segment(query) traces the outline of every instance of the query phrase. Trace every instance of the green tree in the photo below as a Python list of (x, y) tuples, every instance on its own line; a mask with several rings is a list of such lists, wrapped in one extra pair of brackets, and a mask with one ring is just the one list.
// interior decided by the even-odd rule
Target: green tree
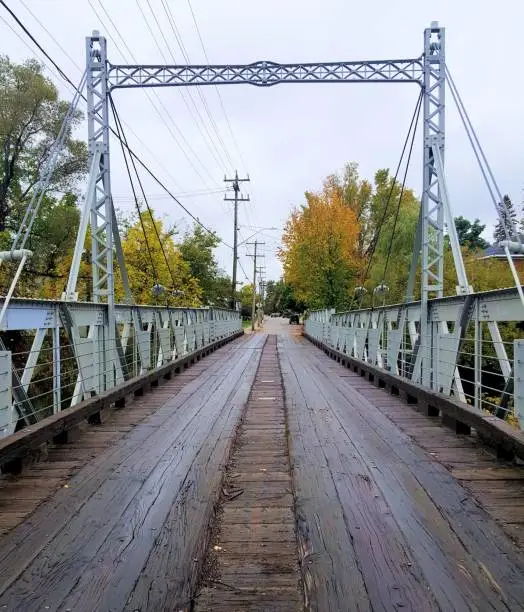
[(187, 232), (179, 246), (180, 253), (189, 266), (192, 276), (197, 279), (202, 290), (202, 299), (204, 304), (224, 307), (229, 304), (231, 289), (231, 282), (228, 276), (219, 268), (213, 252), (220, 242), (220, 238), (216, 234), (205, 231), (199, 224), (195, 224), (191, 232)]
[[(411, 190), (404, 190), (397, 219), (395, 224), (395, 215), (400, 195), (400, 186), (395, 186), (396, 198), (390, 206), (392, 210), (386, 217), (382, 225), (377, 225), (376, 235), (376, 245), (370, 266), (369, 279), (365, 284), (368, 289), (368, 296), (366, 300), (370, 301), (373, 290), (380, 284), (385, 283), (389, 289), (385, 299), (387, 303), (395, 303), (403, 300), (405, 296), (418, 221), (420, 205), (417, 199)], [(378, 199), (383, 196), (379, 193)]]
[(278, 312), (282, 312), (286, 310), (297, 311), (303, 311), (305, 308), (305, 304), (296, 300), (294, 294), (292, 286), (282, 280), (276, 281), (271, 280), (267, 283), (264, 309), (266, 313)]
[[(76, 195), (70, 193), (58, 198), (47, 195), (43, 198), (38, 215), (35, 219), (26, 247), (34, 253), (24, 268), (16, 289), (17, 295), (25, 297), (41, 297), (51, 299), (59, 299), (66, 284), (73, 253), (80, 216)], [(0, 269), (1, 287), (5, 291), (11, 282), (17, 263), (4, 263)], [(11, 236), (9, 232), (3, 232), (0, 236), (0, 250), (8, 250), (11, 244)], [(24, 211), (22, 205), (17, 203), (12, 208), (10, 218), (21, 219)]]
[(486, 226), (481, 224), (479, 219), (476, 219), (472, 222), (462, 216), (454, 218), (455, 226), (457, 231), (459, 243), (462, 246), (472, 250), (484, 250), (490, 245), (481, 235)]
[(241, 315), (243, 319), (251, 319), (252, 312), (253, 284), (246, 284), (241, 287), (238, 298), (240, 302), (241, 308)]
[(506, 232), (511, 237), (515, 235), (517, 230), (517, 215), (512, 202), (508, 195), (504, 195), (502, 202), (497, 203), (497, 208), (499, 215), (499, 219), (495, 227), (494, 236), (495, 242), (499, 242), (507, 239)]
[[(8, 224), (11, 207), (27, 202), (31, 196), (41, 171), (49, 157), (52, 146), (57, 137), (70, 103), (59, 99), (57, 89), (52, 82), (43, 75), (41, 65), (33, 59), (21, 65), (12, 62), (6, 57), (0, 57), (0, 231), (17, 221), (16, 217)], [(78, 110), (74, 117), (54, 171), (50, 185), (50, 192), (70, 193), (87, 171), (87, 148), (84, 142), (72, 138), (72, 129), (80, 123), (84, 115)]]

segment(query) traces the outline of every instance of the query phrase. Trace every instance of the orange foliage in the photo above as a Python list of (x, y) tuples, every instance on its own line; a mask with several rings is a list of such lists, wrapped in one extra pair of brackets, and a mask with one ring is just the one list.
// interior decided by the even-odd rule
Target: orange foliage
[(306, 205), (292, 212), (285, 227), (282, 240), (283, 246), (278, 255), (283, 263), (285, 280), (292, 285), (297, 299), (305, 301), (312, 307), (347, 307), (350, 300), (350, 287), (354, 281), (359, 268), (358, 241), (360, 228), (354, 211), (345, 204), (339, 190), (333, 190), (327, 184), (321, 194), (306, 193)]

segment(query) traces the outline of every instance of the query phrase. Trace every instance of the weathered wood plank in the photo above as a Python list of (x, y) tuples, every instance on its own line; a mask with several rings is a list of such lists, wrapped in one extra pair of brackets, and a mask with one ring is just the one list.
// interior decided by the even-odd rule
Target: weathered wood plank
[[(351, 541), (355, 557), (365, 588), (372, 609), (406, 608), (412, 610), (426, 610), (437, 609), (435, 602), (421, 571), (374, 480), (371, 468), (360, 456), (349, 435), (341, 427), (336, 415), (318, 388), (317, 376), (314, 369), (308, 368), (303, 355), (299, 357), (290, 350), (288, 357), (285, 343), (281, 350), (281, 355), (289, 370), (284, 375), (287, 392), (298, 384), (303, 395), (303, 401), (299, 402), (295, 394), (289, 401), (294, 404), (298, 420), (305, 420), (310, 415), (324, 458), (325, 466), (318, 476), (313, 477), (316, 463), (308, 461), (301, 462), (300, 454), (291, 453), (298, 466), (294, 470), (294, 482), (297, 489), (297, 506), (301, 499), (298, 488), (302, 486), (316, 487), (319, 480), (327, 480), (329, 474), (336, 488), (329, 502), (339, 507), (338, 518), (341, 530), (345, 530)], [(338, 572), (334, 563), (332, 580), (339, 589), (347, 589), (348, 579)], [(323, 538), (328, 551), (336, 550), (337, 543)], [(300, 444), (312, 444), (301, 430)], [(324, 515), (320, 515), (321, 527), (325, 520)], [(314, 517), (310, 516), (305, 518), (311, 523)], [(293, 444), (296, 437), (291, 429)], [(334, 603), (329, 601), (332, 609), (336, 609)], [(312, 480), (314, 484), (308, 485), (307, 480)], [(317, 607), (322, 610), (324, 604)]]
[(379, 379), (390, 388), (395, 387), (402, 392), (412, 396), (425, 405), (431, 405), (441, 412), (450, 421), (456, 422), (460, 425), (474, 428), (491, 445), (507, 454), (511, 454), (524, 460), (524, 435), (497, 417), (485, 414), (474, 407), (439, 393), (431, 391), (420, 385), (367, 363), (362, 362), (328, 347), (305, 334), (312, 343), (324, 349), (328, 355), (345, 360), (349, 364), (358, 367), (360, 371), (368, 373)]
[(289, 363), (294, 357), (294, 352), (285, 350), (280, 343), (279, 352), (289, 417), (289, 439), (298, 536), (300, 547), (302, 572), (306, 590), (306, 608), (312, 610), (342, 610), (350, 600), (356, 610), (372, 610), (351, 537), (345, 525), (343, 509), (339, 501), (334, 481), (315, 426), (315, 413), (301, 386), (301, 381)]
[[(6, 547), (0, 545), (0, 603), (16, 609), (32, 610), (57, 607), (68, 602), (74, 602), (73, 610), (90, 610), (122, 609), (156, 538), (155, 531), (162, 527), (174, 499), (185, 494), (184, 482), (188, 476), (187, 466), (191, 464), (224, 407), (232, 399), (231, 390), (243, 378), (247, 368), (256, 366), (256, 350), (233, 351), (230, 359), (217, 364), (135, 429), (119, 444), (82, 470), (71, 482), (69, 503), (63, 489), (53, 500), (34, 515), (34, 529), (15, 530)], [(129, 558), (137, 562), (142, 557), (144, 562), (133, 565), (134, 578), (129, 575)], [(211, 498), (209, 490), (203, 490), (203, 498)], [(186, 557), (187, 567), (191, 567), (193, 561)], [(194, 527), (202, 531), (203, 524)]]
[[(221, 500), (220, 516), (215, 525), (212, 544), (208, 550), (203, 585), (196, 599), (196, 610), (230, 610), (232, 588), (238, 598), (232, 609), (239, 610), (263, 609), (268, 610), (279, 609), (282, 601), (286, 601), (288, 611), (302, 609), (302, 595), (299, 577), (297, 547), (294, 531), (293, 500), (285, 431), (285, 411), (275, 338), (270, 335), (263, 351), (256, 376), (234, 445), (234, 451), (230, 459), (224, 493)], [(261, 468), (271, 457), (279, 457), (285, 464), (285, 469), (278, 467), (275, 480), (271, 479), (272, 469)], [(278, 434), (268, 429), (261, 434), (257, 424), (275, 422), (277, 418), (281, 423)], [(239, 463), (244, 463), (241, 482), (236, 477)], [(242, 518), (232, 522), (230, 513), (243, 512)], [(270, 398), (272, 409), (266, 408), (266, 398)], [(272, 591), (277, 583), (280, 587), (277, 592)], [(233, 491), (233, 497), (227, 494), (228, 489)], [(226, 589), (212, 587), (228, 585)], [(257, 478), (262, 472), (264, 480)]]
[[(18, 563), (25, 564), (36, 552), (28, 535), (35, 536), (38, 540), (38, 535), (35, 530), (50, 538), (68, 519), (68, 513), (81, 507), (83, 500), (90, 496), (116, 466), (118, 461), (122, 461), (137, 444), (143, 444), (147, 438), (155, 432), (155, 428), (143, 424), (140, 430), (131, 432), (129, 438), (124, 440), (122, 447), (109, 451), (95, 459), (84, 451), (79, 453), (74, 444), (50, 451), (59, 454), (66, 452), (66, 457), (73, 455), (84, 463), (92, 459), (90, 465), (85, 467), (81, 474), (76, 475), (71, 487), (58, 493), (54, 500), (42, 508), (39, 521), (34, 527), (30, 521), (20, 527), (9, 540), (5, 541), (0, 549), (0, 580), (3, 572), (2, 560), (10, 555), (8, 566), (15, 571)], [(212, 357), (209, 371), (181, 393), (177, 395), (177, 399), (169, 404), (167, 411), (164, 407), (159, 411), (160, 419), (165, 419), (203, 385), (207, 384), (210, 377), (214, 376), (219, 363), (214, 361), (215, 357)], [(31, 476), (39, 465), (36, 465), (16, 479), (30, 484), (32, 479), (41, 484), (41, 476)], [(63, 480), (58, 479), (54, 482), (47, 478), (46, 483), (50, 488), (50, 494)], [(154, 395), (147, 401), (156, 409), (164, 403), (155, 404)], [(229, 353), (231, 345), (221, 348), (221, 353)], [(116, 415), (124, 413), (117, 410)]]
[[(518, 607), (524, 596), (524, 584), (518, 577), (524, 569), (522, 554), (444, 467), (437, 463), (416, 445), (370, 402), (360, 394), (351, 389), (351, 381), (331, 374), (316, 378), (317, 391), (338, 419), (340, 425), (357, 449), (360, 456), (373, 469), (373, 478), (382, 492), (389, 506), (441, 607), (476, 605), (480, 609), (505, 609), (506, 605)], [(319, 372), (326, 358), (318, 351), (308, 360), (309, 353), (301, 352), (306, 362), (304, 376), (309, 379)]]

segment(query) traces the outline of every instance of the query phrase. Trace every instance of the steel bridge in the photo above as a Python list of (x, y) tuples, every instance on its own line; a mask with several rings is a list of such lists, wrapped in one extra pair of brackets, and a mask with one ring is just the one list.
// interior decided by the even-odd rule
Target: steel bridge
[[(53, 166), (46, 167), (20, 230), (2, 259), (20, 263), (0, 313), (0, 609), (13, 610), (397, 610), (521, 610), (524, 602), (524, 470), (524, 340), (515, 337), (524, 322), (524, 297), (521, 286), (479, 293), (469, 284), (456, 234), (445, 175), (445, 30), (434, 22), (424, 32), (423, 53), (415, 59), (289, 64), (261, 62), (245, 65), (155, 66), (110, 64), (105, 38), (96, 32), (86, 40), (86, 71), (68, 114), (71, 118), (86, 86), (90, 170), (85, 201), (67, 287), (60, 301), (18, 299), (15, 284), (30, 254), (25, 245)], [(240, 84), (269, 87), (280, 83), (408, 83), (421, 89), (423, 116), (423, 170), (420, 214), (405, 302), (339, 313), (327, 309), (310, 313), (302, 330), (280, 319), (267, 319), (263, 331), (245, 336), (238, 312), (214, 308), (173, 308), (135, 304), (130, 290), (111, 193), (109, 112), (113, 91), (123, 88)], [(93, 303), (78, 302), (77, 286), (81, 257), (90, 226)], [(458, 280), (456, 295), (443, 296), (445, 226)], [(511, 252), (521, 250), (520, 237), (509, 235), (503, 246), (516, 278)], [(117, 266), (125, 289), (125, 304), (115, 304), (114, 271)], [(417, 266), (421, 267), (420, 301), (414, 301)], [(27, 348), (13, 350), (13, 337), (23, 338)]]

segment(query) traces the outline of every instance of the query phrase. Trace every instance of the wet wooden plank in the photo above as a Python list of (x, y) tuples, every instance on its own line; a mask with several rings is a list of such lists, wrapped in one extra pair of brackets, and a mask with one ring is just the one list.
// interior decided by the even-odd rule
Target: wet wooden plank
[[(125, 408), (111, 411), (102, 424), (94, 427), (84, 423), (79, 426), (80, 437), (74, 442), (48, 448), (47, 460), (31, 465), (18, 476), (6, 475), (0, 476), (0, 499), (16, 499), (17, 492), (22, 490), (20, 500), (28, 494), (36, 497), (37, 492), (41, 503), (53, 494), (59, 486), (66, 484), (74, 473), (87, 463), (102, 453), (105, 449), (131, 431), (134, 426), (139, 423), (183, 389), (184, 385), (197, 378), (204, 368), (209, 368), (242, 341), (238, 339), (235, 343), (226, 345), (210, 355), (205, 360), (190, 368), (184, 373), (184, 382), (180, 382), (180, 375), (175, 376), (161, 387), (155, 388), (151, 393), (129, 402)], [(30, 511), (11, 515), (11, 523), (5, 519), (3, 533), (8, 532), (30, 515)], [(14, 482), (18, 483), (22, 489), (15, 489), (10, 485)]]
[[(365, 397), (351, 389), (351, 382), (333, 373), (316, 379), (317, 392), (322, 398), (316, 402), (324, 403), (337, 417), (340, 426), (351, 439), (359, 454), (372, 470), (373, 477), (385, 498), (440, 606), (444, 609), (475, 606), (480, 609), (504, 609), (519, 606), (524, 596), (524, 585), (520, 577), (524, 568), (522, 553), (449, 472), (416, 445)], [(299, 355), (305, 362), (301, 380), (309, 380), (321, 371), (325, 356), (318, 351), (308, 359), (309, 354), (304, 352)]]
[[(25, 428), (5, 438), (0, 439), (0, 465), (4, 466), (17, 459), (24, 458), (32, 453), (39, 450), (42, 445), (52, 441), (57, 435), (66, 434), (91, 416), (110, 410), (118, 401), (123, 400), (136, 391), (142, 393), (154, 383), (158, 385), (178, 368), (194, 363), (204, 355), (208, 348), (198, 349), (190, 354), (169, 362), (155, 369), (135, 377), (101, 393), (43, 419), (29, 428)], [(230, 339), (238, 337), (244, 333), (241, 331), (233, 333)], [(214, 341), (213, 346), (218, 347), (225, 341)]]
[[(278, 610), (285, 601), (287, 610), (301, 610), (303, 601), (298, 564), (297, 544), (294, 529), (293, 502), (289, 462), (285, 435), (286, 425), (284, 401), (275, 337), (270, 335), (263, 351), (256, 376), (235, 442), (235, 448), (229, 463), (219, 515), (215, 524), (213, 539), (208, 551), (203, 582), (196, 599), (195, 610)], [(281, 422), (278, 433), (271, 430), (260, 430), (258, 424)], [(232, 591), (237, 599), (231, 609)], [(271, 408), (266, 408), (266, 400), (271, 401)], [(275, 467), (267, 468), (268, 460)]]
[[(193, 463), (186, 479), (187, 486), (182, 497), (172, 505), (163, 528), (157, 535), (149, 556), (126, 604), (126, 610), (149, 610), (176, 609), (188, 603), (194, 593), (210, 535), (209, 527), (214, 516), (214, 510), (221, 490), (222, 474), (228, 459), (235, 429), (248, 396), (251, 383), (256, 370), (257, 354), (253, 356), (249, 374), (243, 377), (233, 397), (225, 404), (228, 410), (223, 411), (206, 440), (197, 458)], [(227, 436), (218, 435), (218, 431), (229, 432)]]
[[(286, 395), (294, 413), (299, 429), (290, 428), (292, 444), (293, 476), (297, 498), (297, 506), (303, 509), (302, 519), (306, 530), (317, 529), (322, 533), (322, 544), (333, 565), (323, 568), (317, 583), (331, 583), (334, 591), (323, 594), (324, 600), (317, 600), (313, 609), (343, 609), (345, 601), (356, 600), (355, 609), (390, 609), (431, 610), (437, 607), (423, 575), (374, 480), (370, 467), (359, 455), (349, 435), (341, 429), (340, 424), (317, 387), (318, 383), (314, 371), (304, 366), (305, 354), (298, 356), (283, 343), (281, 349)], [(333, 490), (328, 492), (323, 501), (325, 509), (315, 516), (308, 498), (320, 484), (333, 481)], [(359, 575), (360, 583), (355, 585), (346, 569), (338, 564), (349, 551), (355, 562), (354, 575)], [(349, 542), (339, 551), (340, 535), (335, 539), (326, 527), (330, 519)], [(303, 453), (302, 445), (315, 449), (316, 455), (323, 455), (322, 462), (308, 460), (308, 455)], [(354, 588), (359, 586), (361, 600), (355, 599)], [(306, 420), (312, 431), (307, 432), (301, 427)], [(312, 547), (311, 554), (313, 560), (319, 550)], [(312, 590), (319, 592), (319, 584), (312, 583)]]
[[(32, 523), (28, 522), (0, 541), (0, 604), (16, 609), (32, 610), (57, 607), (65, 601), (74, 602), (73, 610), (111, 609), (106, 602), (118, 603), (115, 609), (122, 609), (134, 586), (143, 564), (134, 565), (131, 574), (125, 562), (127, 552), (135, 561), (142, 557), (146, 561), (158, 531), (162, 526), (174, 500), (185, 494), (184, 482), (188, 475), (187, 467), (206, 443), (206, 437), (214, 423), (218, 422), (225, 404), (234, 398), (230, 392), (242, 381), (247, 368), (256, 368), (256, 350), (232, 351), (228, 360), (217, 362), (206, 372), (137, 427), (115, 447), (111, 448), (79, 472), (72, 480), (68, 490), (61, 489), (50, 502), (35, 513)], [(187, 557), (184, 561), (190, 573), (193, 562)], [(203, 498), (212, 498), (211, 491), (203, 491)], [(203, 525), (195, 525), (195, 529), (204, 532)], [(173, 585), (174, 590), (188, 586)], [(125, 576), (120, 572), (125, 564)], [(225, 431), (225, 439), (232, 433)]]

